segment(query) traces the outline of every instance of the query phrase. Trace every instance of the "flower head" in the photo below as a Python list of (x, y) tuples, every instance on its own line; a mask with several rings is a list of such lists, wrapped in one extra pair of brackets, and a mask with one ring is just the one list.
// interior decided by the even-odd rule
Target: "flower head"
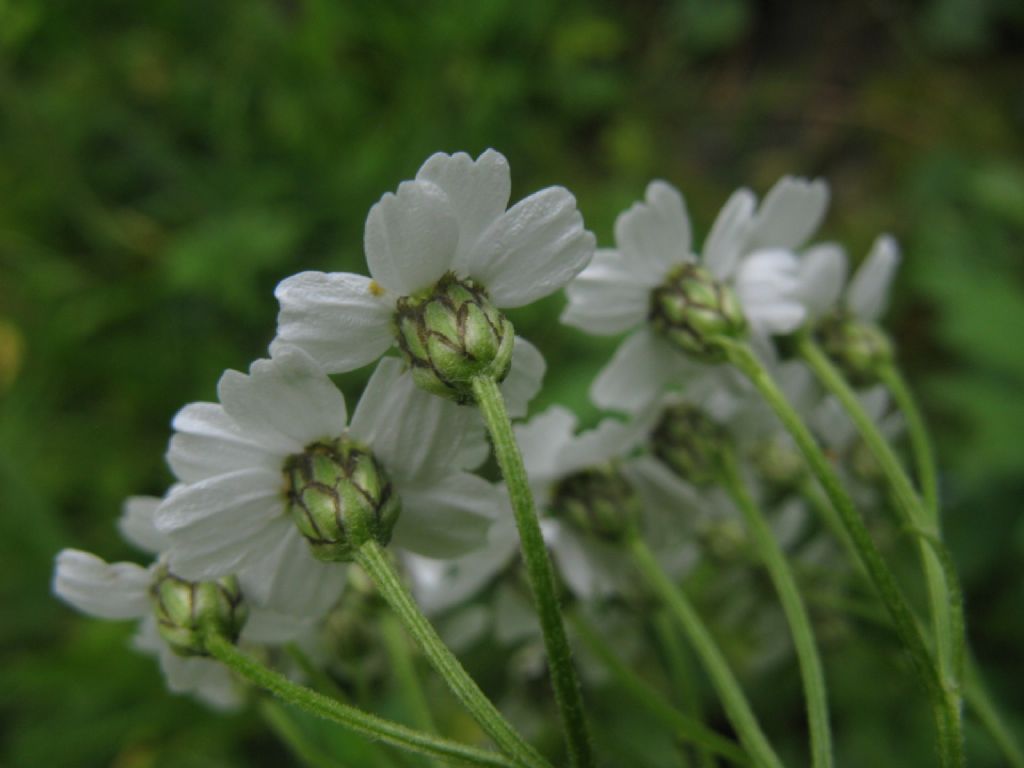
[[(585, 267), (593, 254), (594, 236), (585, 230), (573, 196), (562, 187), (549, 187), (507, 209), (512, 184), (506, 158), (489, 149), (474, 160), (464, 153), (432, 155), (412, 180), (401, 183), (396, 193), (386, 193), (368, 214), (364, 242), (370, 277), (344, 273), (304, 272), (282, 281), (275, 293), (281, 304), (276, 345), (289, 344), (303, 348), (331, 373), (353, 370), (379, 358), (390, 346), (397, 345), (421, 387), (459, 402), (470, 401), (469, 379), (477, 375), (524, 377), (538, 354), (515, 334), (500, 309), (522, 306), (557, 291)], [(513, 412), (524, 412), (525, 401), (510, 397)]]
[(569, 304), (561, 319), (568, 324), (596, 334), (614, 334), (635, 328), (597, 379), (590, 394), (602, 408), (635, 411), (650, 403), (666, 385), (697, 373), (695, 362), (712, 363), (725, 359), (715, 340), (726, 338), (765, 337), (794, 330), (804, 319), (804, 308), (797, 299), (799, 261), (796, 252), (819, 225), (829, 197), (824, 183), (785, 177), (772, 188), (758, 208), (754, 194), (743, 188), (732, 195), (717, 217), (700, 256), (693, 252), (691, 227), (681, 194), (669, 184), (657, 180), (648, 186), (645, 199), (620, 215), (615, 226), (616, 250), (599, 250), (591, 263), (568, 288)]
[(157, 525), (170, 541), (170, 562), (175, 571), (189, 578), (212, 578), (249, 569), (262, 569), (264, 588), (259, 600), (303, 615), (320, 616), (336, 601), (344, 578), (343, 565), (334, 561), (350, 559), (354, 549), (371, 537), (385, 545), (391, 537), (398, 546), (444, 558), (464, 551), (481, 541), (493, 518), (496, 496), (488, 483), (458, 468), (482, 461), (474, 415), (418, 390), (394, 357), (382, 360), (370, 380), (349, 423), (344, 398), (320, 367), (300, 349), (280, 345), (271, 359), (254, 362), (248, 374), (226, 371), (219, 384), (220, 403), (189, 404), (178, 414), (167, 460), (184, 485), (168, 496), (157, 514)]

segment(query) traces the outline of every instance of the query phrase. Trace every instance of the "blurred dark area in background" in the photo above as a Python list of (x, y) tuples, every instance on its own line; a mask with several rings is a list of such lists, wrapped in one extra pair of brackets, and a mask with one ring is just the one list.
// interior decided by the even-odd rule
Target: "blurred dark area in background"
[[(173, 413), (186, 402), (213, 398), (218, 375), (264, 354), (275, 327), (274, 284), (303, 268), (363, 272), (362, 230), (368, 208), (435, 151), (500, 149), (512, 164), (513, 200), (550, 183), (570, 187), (599, 243), (610, 246), (613, 218), (659, 176), (682, 189), (701, 237), (731, 190), (743, 184), (762, 194), (781, 174), (820, 175), (831, 184), (833, 201), (820, 237), (842, 241), (857, 261), (881, 230), (897, 236), (905, 253), (888, 322), (938, 442), (948, 538), (964, 579), (972, 644), (1014, 730), (1024, 736), (1024, 517), (1024, 20), (1020, 0), (873, 0), (835, 3), (704, 0), (617, 2), (473, 0), (381, 3), (314, 0), (171, 2), (0, 0), (0, 668), (0, 766), (278, 766), (288, 759), (255, 718), (216, 716), (164, 690), (156, 664), (125, 649), (130, 627), (82, 619), (48, 594), (53, 555), (64, 545), (92, 550), (113, 561), (135, 556), (112, 529), (124, 496), (162, 493), (171, 479), (162, 459)], [(927, 722), (904, 723), (899, 691), (866, 649), (825, 658), (834, 695), (840, 765), (930, 765)], [(593, 421), (586, 386), (616, 343), (553, 327), (564, 300), (558, 297), (512, 315), (518, 330), (559, 363), (536, 406), (562, 401)], [(968, 728), (973, 766), (1000, 765), (984, 734)], [(359, 375), (343, 382), (352, 395), (359, 391)], [(781, 707), (800, 707), (795, 688)]]

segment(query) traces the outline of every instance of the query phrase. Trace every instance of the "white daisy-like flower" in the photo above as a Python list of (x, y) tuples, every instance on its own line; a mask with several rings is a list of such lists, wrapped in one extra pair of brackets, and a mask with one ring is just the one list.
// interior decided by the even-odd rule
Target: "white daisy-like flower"
[(421, 384), (461, 402), (467, 401), (465, 377), (485, 373), (507, 379), (504, 389), (511, 413), (524, 414), (526, 400), (535, 392), (544, 366), (537, 349), (514, 334), (499, 309), (521, 307), (561, 289), (591, 261), (595, 237), (585, 229), (572, 194), (562, 187), (548, 187), (507, 208), (511, 186), (508, 162), (500, 153), (488, 149), (475, 160), (463, 153), (431, 155), (412, 180), (401, 183), (396, 194), (388, 193), (369, 210), (364, 243), (370, 277), (346, 273), (302, 272), (283, 281), (275, 291), (281, 305), (275, 347), (285, 343), (303, 348), (331, 374), (363, 367), (397, 344)]
[[(166, 558), (160, 557), (146, 568), (131, 562), (108, 563), (94, 555), (80, 550), (64, 549), (57, 557), (53, 586), (54, 593), (79, 610), (92, 616), (112, 620), (136, 620), (140, 622), (133, 644), (140, 651), (157, 656), (171, 692), (192, 694), (216, 709), (235, 709), (241, 702), (242, 690), (225, 666), (209, 658), (182, 655), (174, 650), (158, 629), (159, 606), (156, 591), (161, 580), (167, 578)], [(246, 644), (278, 644), (292, 639), (306, 629), (302, 622), (292, 617), (266, 611), (248, 601), (247, 593), (255, 586), (250, 578), (239, 578), (241, 593), (248, 608), (248, 617), (238, 640)], [(119, 528), (126, 539), (148, 554), (159, 555), (169, 543), (152, 522), (161, 499), (153, 497), (132, 497), (126, 501)]]
[(824, 182), (785, 177), (772, 188), (758, 208), (755, 194), (743, 188), (732, 195), (717, 217), (699, 258), (694, 251), (691, 226), (681, 193), (661, 180), (648, 185), (645, 198), (617, 217), (615, 229), (616, 249), (599, 249), (591, 263), (568, 287), (569, 305), (561, 318), (565, 323), (594, 334), (611, 335), (634, 329), (595, 381), (591, 391), (593, 401), (603, 408), (635, 412), (649, 403), (668, 385), (694, 375), (698, 367), (682, 352), (706, 361), (715, 361), (715, 350), (707, 348), (706, 338), (716, 335), (741, 335), (749, 329), (755, 343), (770, 335), (792, 332), (803, 320), (806, 312), (797, 297), (799, 261), (796, 253), (820, 224), (829, 196)]
[(446, 558), (469, 550), (481, 543), (501, 502), (490, 484), (460, 468), (482, 459), (474, 414), (417, 389), (396, 358), (383, 359), (372, 376), (349, 422), (343, 396), (313, 359), (298, 348), (281, 345), (271, 359), (254, 362), (248, 374), (228, 370), (218, 386), (220, 403), (189, 404), (176, 417), (167, 461), (184, 485), (166, 498), (157, 514), (156, 525), (169, 538), (171, 567), (187, 578), (210, 578), (233, 572), (262, 571), (264, 588), (257, 600), (297, 615), (321, 616), (337, 599), (345, 575), (343, 562), (368, 534), (408, 550)]

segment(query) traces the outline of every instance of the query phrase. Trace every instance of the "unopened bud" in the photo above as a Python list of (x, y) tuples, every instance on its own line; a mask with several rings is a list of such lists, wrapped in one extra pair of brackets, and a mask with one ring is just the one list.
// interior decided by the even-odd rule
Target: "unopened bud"
[(554, 514), (567, 520), (578, 529), (591, 533), (600, 538), (613, 541), (621, 540), (639, 519), (641, 504), (636, 492), (628, 481), (612, 466), (587, 469), (571, 474), (560, 481), (553, 492), (551, 506)]
[(164, 569), (158, 575), (151, 589), (155, 616), (159, 633), (175, 653), (184, 656), (206, 656), (205, 637), (210, 633), (218, 634), (232, 642), (236, 641), (248, 616), (248, 608), (243, 599), (237, 578), (231, 576), (212, 581), (193, 582), (182, 579)]
[(369, 450), (345, 436), (336, 440), (315, 443), (307, 447), (303, 453), (290, 456), (285, 465), (288, 506), (294, 521), (311, 546), (312, 553), (319, 560), (330, 562), (352, 560), (358, 547), (372, 539), (385, 547), (390, 540), (392, 531), (400, 513), (400, 502), (384, 469)]
[(398, 345), (418, 385), (430, 392), (463, 404), (473, 401), (471, 380), (479, 376), (488, 376), (500, 382), (509, 374), (514, 343), (514, 327), (504, 314), (494, 306), (483, 287), (469, 279), (460, 279), (448, 272), (430, 291), (420, 295), (403, 297), (398, 300), (395, 318)]
[(727, 431), (698, 407), (684, 402), (668, 406), (651, 435), (651, 446), (654, 454), (680, 478), (698, 487), (714, 486), (721, 478), (725, 459), (732, 448)]
[(822, 322), (817, 332), (824, 351), (836, 364), (854, 386), (865, 386), (877, 383), (880, 369), (893, 361), (893, 348), (888, 335), (875, 323), (863, 321), (844, 313), (833, 315)]
[(649, 320), (654, 329), (691, 356), (706, 362), (720, 362), (725, 359), (725, 353), (715, 340), (723, 338), (742, 338), (746, 332), (747, 324), (737, 297), (730, 287), (718, 281), (705, 269), (693, 263), (685, 263), (671, 271), (664, 282), (651, 292)]
[(794, 490), (806, 474), (806, 467), (803, 457), (790, 439), (781, 436), (760, 443), (755, 450), (753, 458), (760, 475), (767, 483), (771, 489), (782, 492)]

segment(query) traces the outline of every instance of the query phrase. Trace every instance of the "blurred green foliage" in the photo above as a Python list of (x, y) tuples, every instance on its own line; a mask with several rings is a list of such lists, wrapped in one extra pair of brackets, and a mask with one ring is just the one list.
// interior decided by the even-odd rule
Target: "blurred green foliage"
[[(171, 416), (184, 402), (213, 398), (216, 379), (225, 367), (243, 368), (263, 352), (274, 330), (276, 281), (303, 268), (362, 271), (361, 236), (367, 208), (435, 151), (500, 149), (511, 159), (515, 198), (551, 183), (571, 188), (599, 241), (610, 245), (612, 221), (658, 175), (682, 187), (698, 226), (706, 227), (732, 187), (746, 183), (761, 192), (782, 173), (822, 174), (832, 183), (834, 204), (823, 233), (862, 254), (880, 229), (898, 235), (907, 256), (890, 320), (939, 442), (951, 545), (963, 570), (973, 644), (1019, 735), (1024, 732), (1021, 645), (1024, 640), (1024, 521), (1018, 512), (1024, 495), (1024, 257), (1024, 6), (1013, 0), (876, 0), (863, 4), (734, 0), (620, 3), (477, 0), (378, 3), (319, 0), (224, 0), (218, 3), (0, 0), (0, 646), (0, 766), (281, 766), (289, 759), (256, 717), (218, 717), (164, 691), (155, 664), (124, 649), (128, 628), (81, 619), (47, 594), (53, 555), (64, 545), (93, 550), (112, 560), (132, 556), (111, 530), (126, 495), (162, 492), (170, 478), (161, 460)], [(927, 721), (904, 720), (906, 674), (882, 675), (900, 660), (849, 640), (826, 653), (842, 765), (930, 765)], [(518, 329), (557, 362), (538, 405), (564, 401), (592, 420), (585, 386), (614, 344), (553, 326), (561, 298), (512, 315)], [(800, 704), (791, 679), (778, 679), (760, 695), (770, 729), (792, 753)], [(626, 718), (602, 735), (611, 764), (625, 764), (632, 745), (650, 743), (644, 719)], [(362, 743), (301, 721), (356, 765), (367, 764)], [(971, 729), (973, 766), (1000, 764), (985, 735)], [(884, 649), (886, 636), (857, 629)]]

